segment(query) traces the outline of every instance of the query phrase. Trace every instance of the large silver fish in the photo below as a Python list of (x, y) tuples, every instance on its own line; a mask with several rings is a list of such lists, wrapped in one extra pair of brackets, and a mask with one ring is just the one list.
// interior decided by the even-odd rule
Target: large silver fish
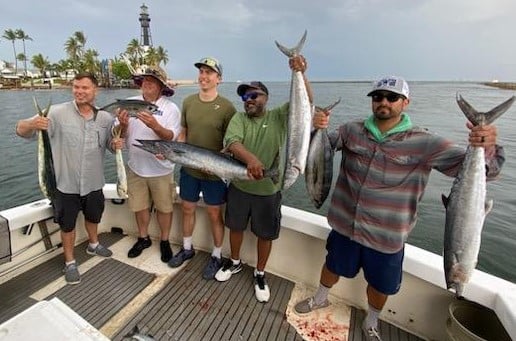
[(92, 106), (96, 116), (97, 111), (105, 111), (109, 112), (113, 115), (116, 116), (118, 110), (120, 109), (127, 110), (130, 117), (136, 117), (138, 112), (146, 112), (152, 114), (158, 111), (158, 106), (150, 102), (142, 100), (136, 99), (118, 99), (113, 102), (99, 108), (94, 106)]
[[(128, 189), (126, 172), (121, 149), (116, 149), (115, 153), (115, 157), (117, 170), (117, 194), (122, 198), (127, 198), (127, 191)], [(113, 127), (112, 135), (117, 138), (121, 137), (122, 130), (119, 124)]]
[[(44, 196), (52, 202), (54, 199), (57, 192), (57, 185), (50, 141), (47, 130), (38, 130), (38, 179), (40, 188)], [(47, 117), (51, 105), (50, 101), (46, 109), (41, 109), (35, 98), (33, 96), (34, 105), (39, 116)]]
[[(485, 218), (491, 209), (493, 204), (492, 200), (486, 201), (486, 181), (485, 152), (483, 147), (476, 147), (468, 146), (461, 169), (452, 186), (449, 197), (442, 196), (443, 202), (446, 208), (446, 217), (444, 243), (444, 264), (446, 284), (448, 289), (454, 289), (457, 297), (462, 297), (465, 285), (469, 280), (472, 273), (476, 266), (481, 242), (481, 233)], [(459, 95), (457, 95), (457, 103), (469, 121), (475, 125), (486, 125), (492, 123), (508, 109), (513, 104), (515, 97), (513, 97), (486, 113), (477, 112), (474, 108)]]
[[(316, 130), (312, 134), (307, 157), (305, 175), (305, 185), (310, 198), (315, 207), (318, 209), (322, 206), (328, 195), (331, 187), (333, 175), (333, 163), (334, 151), (331, 145), (326, 128)], [(326, 112), (332, 109), (342, 100), (339, 98), (336, 102), (324, 108), (316, 108), (316, 111), (322, 111)]]
[[(312, 108), (304, 81), (303, 74), (298, 71), (293, 71), (291, 79), (290, 96), (288, 119), (288, 125), (285, 158), (285, 163), (282, 189), (288, 189), (296, 181), (297, 177), (305, 171), (306, 163), (310, 140)], [(276, 42), (277, 47), (287, 56), (291, 58), (299, 54), (303, 46), (306, 39), (307, 32), (305, 31), (301, 39), (295, 47), (291, 48), (287, 48)]]
[[(245, 164), (224, 154), (189, 144), (175, 141), (151, 140), (137, 140), (141, 145), (133, 144), (135, 146), (156, 155), (160, 154), (170, 161), (187, 167), (196, 169), (206, 173), (213, 174), (227, 182), (234, 180), (251, 180), (247, 173), (247, 168)], [(264, 171), (264, 177), (269, 177), (275, 182), (277, 182), (278, 172), (277, 167)]]

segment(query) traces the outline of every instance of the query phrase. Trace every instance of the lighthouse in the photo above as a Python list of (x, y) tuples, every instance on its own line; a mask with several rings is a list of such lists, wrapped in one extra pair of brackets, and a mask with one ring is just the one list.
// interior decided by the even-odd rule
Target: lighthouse
[(146, 52), (151, 46), (152, 48), (152, 39), (150, 27), (150, 22), (151, 20), (148, 11), (148, 7), (144, 4), (142, 4), (141, 8), (140, 6), (141, 11), (140, 13), (139, 20), (141, 28), (140, 45)]

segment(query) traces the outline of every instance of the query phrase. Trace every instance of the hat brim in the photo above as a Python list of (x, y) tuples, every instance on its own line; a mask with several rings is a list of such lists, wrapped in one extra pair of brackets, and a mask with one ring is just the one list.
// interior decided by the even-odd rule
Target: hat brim
[(240, 96), (242, 96), (250, 89), (258, 90), (266, 94), (260, 87), (252, 86), (248, 84), (242, 84), (237, 87), (237, 94)]
[(162, 89), (161, 94), (168, 97), (172, 96), (175, 92), (175, 90), (168, 84), (155, 76), (156, 75), (150, 74), (136, 74), (138, 75), (133, 75), (133, 82), (139, 87), (141, 87), (143, 80), (144, 77), (147, 76), (153, 77), (155, 79), (159, 81), (162, 86)]
[(209, 68), (214, 71), (218, 74), (221, 75), (221, 74), (217, 68), (204, 63), (203, 63), (198, 62), (194, 64), (195, 67), (199, 69), (200, 67), (204, 66)]
[(408, 97), (403, 93), (401, 91), (397, 91), (390, 89), (383, 89), (379, 88), (369, 92), (367, 95), (369, 97), (374, 95), (375, 93), (380, 92), (389, 92), (397, 94), (402, 96), (406, 98)]

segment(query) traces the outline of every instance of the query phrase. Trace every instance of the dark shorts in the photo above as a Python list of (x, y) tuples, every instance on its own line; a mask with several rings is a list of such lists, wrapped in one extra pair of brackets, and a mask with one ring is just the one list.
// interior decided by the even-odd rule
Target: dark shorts
[(105, 205), (105, 199), (102, 190), (98, 190), (81, 197), (79, 194), (68, 194), (57, 191), (55, 199), (53, 203), (54, 209), (54, 222), (58, 223), (62, 232), (70, 232), (74, 230), (79, 212), (82, 210), (86, 220), (92, 223), (99, 223), (103, 213)]
[(180, 178), (179, 182), (180, 188), (180, 199), (191, 202), (196, 202), (199, 200), (201, 191), (203, 194), (203, 199), (206, 204), (211, 205), (221, 205), (226, 202), (227, 192), (227, 185), (221, 180), (204, 180), (196, 178), (190, 175), (181, 168), (180, 173)]
[(355, 242), (333, 230), (332, 230), (328, 236), (326, 248), (328, 252), (326, 258), (326, 266), (332, 272), (341, 276), (349, 278), (354, 278), (362, 267), (365, 279), (376, 290), (386, 295), (391, 295), (397, 293), (400, 288), (402, 276), (402, 266), (404, 255), (404, 248), (397, 253), (391, 254), (383, 253), (367, 247)]
[(231, 230), (242, 231), (246, 229), (250, 219), (251, 231), (258, 237), (268, 240), (274, 240), (278, 238), (281, 224), (281, 202), (282, 198), (281, 191), (269, 196), (262, 196), (250, 194), (239, 190), (235, 186), (230, 185), (228, 191), (228, 198), (225, 213), (225, 225)]

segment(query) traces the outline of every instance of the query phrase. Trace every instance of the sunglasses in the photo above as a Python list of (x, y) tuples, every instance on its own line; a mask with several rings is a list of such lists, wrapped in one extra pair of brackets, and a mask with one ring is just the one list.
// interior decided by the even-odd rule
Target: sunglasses
[(262, 95), (261, 93), (255, 92), (250, 92), (252, 93), (247, 93), (241, 96), (243, 102), (245, 102), (250, 99), (254, 100), (258, 98), (258, 96)]
[(388, 102), (393, 103), (397, 101), (401, 98), (405, 98), (403, 96), (398, 94), (392, 93), (383, 94), (379, 93), (380, 94), (374, 94), (371, 96), (373, 102), (379, 102), (383, 101), (384, 97)]

